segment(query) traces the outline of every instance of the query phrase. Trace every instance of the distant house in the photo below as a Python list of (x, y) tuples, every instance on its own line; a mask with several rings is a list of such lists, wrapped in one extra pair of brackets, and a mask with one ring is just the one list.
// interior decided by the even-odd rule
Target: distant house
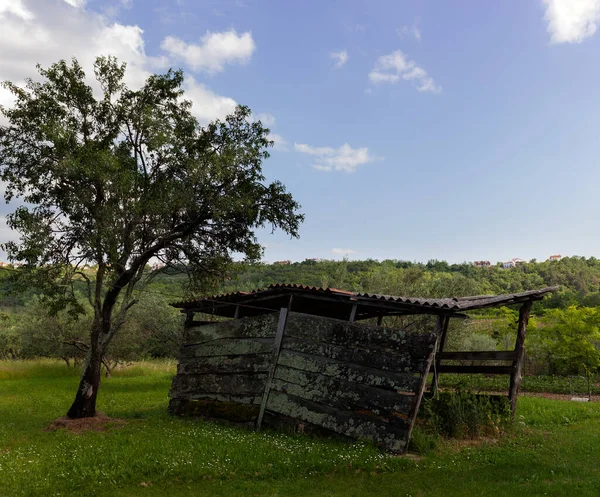
[(489, 267), (491, 266), (491, 262), (489, 261), (474, 261), (473, 264), (476, 267)]
[(276, 261), (272, 264), (281, 265), (291, 265), (292, 262), (289, 260), (283, 260), (281, 261)]
[(551, 255), (548, 259), (548, 261), (558, 261), (562, 259), (562, 256), (559, 254), (555, 255)]
[(9, 264), (5, 262), (0, 262), (0, 267), (7, 267)]
[(523, 260), (519, 258), (514, 258), (509, 261), (502, 263), (502, 268), (505, 269), (513, 268), (520, 265), (525, 264)]

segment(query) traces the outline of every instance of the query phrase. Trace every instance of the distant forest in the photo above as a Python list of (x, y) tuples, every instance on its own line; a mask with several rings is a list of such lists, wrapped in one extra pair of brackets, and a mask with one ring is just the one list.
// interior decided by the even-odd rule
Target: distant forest
[[(308, 261), (286, 264), (234, 264), (227, 275), (206, 292), (212, 294), (259, 289), (275, 283), (290, 283), (400, 296), (441, 297), (512, 293), (550, 286), (559, 286), (559, 290), (533, 306), (534, 317), (530, 323), (526, 367), (529, 374), (578, 374), (582, 372), (595, 372), (600, 364), (600, 261), (594, 258), (568, 257), (558, 261), (525, 263), (506, 270), (498, 266), (476, 267), (470, 264), (449, 264), (443, 261), (420, 263), (393, 260), (333, 261)], [(11, 293), (10, 273), (19, 269), (0, 270), (0, 359), (18, 359), (44, 356), (61, 358), (68, 363), (81, 361), (87, 343), (92, 316), (91, 309), (77, 319), (64, 310), (55, 315), (48, 312), (34, 288), (29, 288), (23, 293)], [(131, 309), (122, 332), (111, 345), (110, 365), (148, 357), (177, 357), (183, 326), (181, 313), (168, 304), (193, 297), (186, 290), (186, 274), (165, 268), (163, 272), (137, 294), (139, 302)], [(515, 309), (501, 308), (472, 312), (473, 320), (453, 322), (448, 346), (452, 350), (506, 350), (514, 344), (517, 314)], [(398, 327), (406, 325), (402, 318), (392, 318), (386, 325)], [(79, 290), (82, 304), (86, 305), (83, 282)]]
[[(542, 305), (546, 308), (565, 308), (571, 305), (591, 307), (600, 306), (600, 260), (593, 257), (588, 258), (575, 256), (564, 258), (558, 261), (527, 262), (512, 268), (504, 269), (499, 266), (476, 267), (469, 263), (455, 264), (434, 260), (424, 263), (396, 260), (345, 260), (339, 261), (325, 260), (319, 261), (309, 260), (287, 264), (247, 263), (235, 263), (227, 276), (214, 285), (210, 293), (214, 294), (241, 291), (249, 291), (276, 283), (293, 283), (321, 287), (330, 287), (354, 291), (418, 297), (442, 297), (512, 293), (549, 286), (559, 286), (560, 290), (546, 299)], [(145, 291), (157, 295), (162, 295), (165, 301), (175, 301), (190, 297), (185, 290), (186, 276), (167, 268)], [(22, 305), (36, 293), (34, 288), (24, 293), (10, 295), (9, 272), (0, 270), (0, 307), (10, 307)]]

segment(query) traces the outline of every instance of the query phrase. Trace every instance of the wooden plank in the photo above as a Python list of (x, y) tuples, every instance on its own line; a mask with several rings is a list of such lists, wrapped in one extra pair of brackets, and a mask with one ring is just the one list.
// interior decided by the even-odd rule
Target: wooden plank
[(274, 390), (342, 410), (355, 411), (367, 410), (372, 412), (376, 415), (388, 418), (398, 415), (397, 420), (408, 426), (408, 415), (412, 411), (415, 401), (415, 391), (410, 395), (400, 394), (396, 392), (350, 382), (311, 372), (302, 371), (284, 366), (280, 364), (277, 369), (271, 386)]
[(482, 361), (494, 360), (499, 361), (514, 361), (517, 357), (517, 353), (514, 351), (469, 351), (467, 352), (446, 352), (438, 353), (437, 357), (441, 360), (459, 360)]
[(178, 375), (173, 379), (172, 390), (179, 395), (191, 393), (216, 393), (242, 395), (254, 395), (261, 394), (264, 390), (267, 374), (246, 374), (232, 373), (230, 374), (208, 374), (186, 375)]
[(274, 390), (272, 389), (267, 406), (269, 411), (292, 417), (355, 439), (368, 439), (390, 451), (399, 453), (403, 451), (407, 444), (408, 429), (381, 420), (376, 417), (356, 412), (339, 410)]
[(438, 368), (438, 373), (474, 374), (493, 374), (497, 375), (506, 374), (510, 374), (512, 370), (512, 366), (489, 366), (483, 365), (469, 366), (447, 365), (440, 365)]
[(191, 326), (185, 330), (184, 345), (188, 346), (195, 345), (199, 345), (220, 339), (231, 338), (274, 338), (276, 330), (277, 318), (277, 313), (272, 313), (248, 318), (244, 318), (220, 322), (216, 322), (199, 326)]
[(357, 312), (358, 304), (357, 305), (356, 303), (352, 305), (351, 311), (349, 319), (350, 322), (354, 322), (355, 321)]
[(394, 353), (376, 348), (372, 350), (354, 347), (315, 342), (303, 339), (288, 337), (287, 332), (282, 345), (283, 349), (304, 353), (359, 365), (371, 367), (383, 370), (404, 373), (421, 373), (425, 370), (427, 353), (433, 349), (433, 344), (428, 348), (409, 351), (403, 354)]
[[(426, 382), (435, 353), (437, 343), (435, 343), (429, 353), (426, 359), (426, 365), (421, 384), (417, 393), (413, 409), (409, 417), (409, 427), (407, 437), (407, 445), (410, 440), (414, 427), (420, 406), (425, 390)], [(447, 329), (449, 317), (437, 316), (433, 335), (436, 337), (436, 341), (440, 339), (440, 335), (444, 329)]]
[(219, 339), (199, 345), (195, 344), (183, 346), (180, 352), (180, 360), (184, 361), (196, 357), (231, 356), (250, 354), (267, 354), (272, 352), (273, 344), (273, 339), (265, 338), (239, 339)]
[(519, 310), (519, 317), (516, 342), (515, 347), (516, 358), (513, 363), (510, 382), (509, 393), (509, 397), (511, 405), (511, 416), (513, 420), (515, 418), (518, 394), (522, 378), (522, 370), (524, 359), (526, 331), (532, 305), (532, 301), (531, 300), (524, 303)]
[[(169, 395), (169, 399), (190, 400), (211, 400), (221, 402), (232, 402), (242, 404), (253, 405), (260, 406), (262, 399), (262, 394), (254, 395), (241, 395), (211, 392), (192, 392), (188, 394), (175, 393)], [(256, 410), (256, 415), (258, 412), (258, 407)]]
[(311, 355), (295, 351), (282, 349), (279, 358), (278, 365), (290, 367), (304, 371), (318, 373), (327, 376), (335, 377), (347, 381), (391, 390), (412, 391), (416, 390), (420, 384), (422, 378), (409, 373), (397, 373), (349, 363), (333, 359)]
[(449, 325), (450, 317), (445, 317), (441, 323), (438, 317), (436, 324), (438, 327), (441, 326), (441, 333), (440, 337), (438, 341), (438, 347), (435, 359), (434, 367), (434, 371), (432, 383), (432, 390), (437, 393), (438, 387), (439, 369), (441, 358), (445, 344)]
[(360, 324), (292, 312), (289, 317), (286, 327), (286, 336), (347, 347), (364, 347), (372, 350), (376, 349), (392, 351), (405, 351), (409, 353), (414, 350), (414, 354), (420, 356), (435, 341), (436, 337), (432, 337), (428, 334), (420, 334), (392, 328), (385, 328), (374, 325)]
[(253, 422), (260, 407), (254, 403), (242, 402), (238, 399), (234, 400), (219, 400), (206, 397), (194, 399), (174, 398), (170, 399), (169, 406), (169, 413), (182, 416), (199, 416), (207, 418), (225, 419), (231, 422), (242, 423), (246, 423)]
[[(265, 410), (268, 400), (272, 383), (277, 365), (282, 343), (284, 333), (288, 316), (288, 308), (281, 308), (279, 315), (279, 317), (274, 345), (274, 349), (271, 358), (271, 364), (263, 394), (263, 398), (256, 424), (256, 429), (260, 431)], [(291, 297), (290, 302), (288, 305), (291, 305)]]
[(268, 373), (271, 362), (271, 354), (244, 354), (246, 355), (226, 356), (196, 357), (182, 361), (178, 365), (178, 370), (177, 374), (196, 374), (211, 373), (215, 374), (222, 373)]

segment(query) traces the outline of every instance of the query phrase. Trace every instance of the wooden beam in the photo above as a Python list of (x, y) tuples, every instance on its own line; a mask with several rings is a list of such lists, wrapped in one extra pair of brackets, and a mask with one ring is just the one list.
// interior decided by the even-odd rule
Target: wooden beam
[[(407, 442), (410, 441), (411, 436), (417, 416), (426, 385), (429, 372), (435, 353), (436, 347), (444, 328), (444, 320), (449, 318), (438, 316), (435, 323), (434, 334), (437, 336), (436, 341), (433, 345), (433, 349), (428, 355), (423, 373), (421, 377), (421, 384), (416, 394), (415, 404), (412, 411), (409, 416), (409, 425), (408, 429)], [(406, 450), (407, 446), (403, 449)]]
[(437, 369), (438, 374), (441, 373), (470, 374), (496, 374), (494, 375), (511, 374), (513, 369), (512, 366), (488, 366), (482, 365), (468, 366), (446, 365), (440, 365)]
[(509, 398), (511, 405), (511, 417), (514, 421), (516, 410), (518, 395), (522, 378), (522, 369), (524, 361), (526, 330), (532, 306), (532, 302), (531, 300), (524, 303), (519, 310), (519, 317), (516, 342), (515, 347), (516, 358), (513, 362), (510, 381)]
[(268, 376), (259, 413), (256, 424), (256, 429), (260, 430), (272, 384), (281, 348), (288, 312), (288, 308), (281, 308), (279, 318), (273, 350), (272, 359)]
[(354, 303), (352, 307), (349, 319), (350, 322), (354, 322), (356, 318), (356, 316), (358, 305), (357, 303)]
[(432, 383), (432, 391), (436, 392), (438, 388), (438, 382), (439, 372), (441, 357), (446, 340), (449, 324), (450, 317), (443, 317), (439, 316), (436, 325), (437, 330), (439, 326), (439, 335), (438, 344), (439, 344), (437, 352), (435, 359), (434, 368), (434, 373)]
[(500, 361), (513, 361), (517, 359), (517, 353), (514, 351), (470, 351), (466, 352), (438, 352), (438, 360), (442, 361), (449, 360), (487, 361), (491, 360)]

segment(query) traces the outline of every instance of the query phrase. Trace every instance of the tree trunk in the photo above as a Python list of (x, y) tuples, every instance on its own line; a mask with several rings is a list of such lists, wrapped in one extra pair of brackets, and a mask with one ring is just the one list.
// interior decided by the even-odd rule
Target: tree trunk
[(85, 363), (84, 371), (81, 378), (75, 399), (67, 414), (68, 418), (78, 418), (93, 417), (96, 413), (96, 402), (101, 376), (102, 353), (97, 350), (93, 351), (90, 347)]

